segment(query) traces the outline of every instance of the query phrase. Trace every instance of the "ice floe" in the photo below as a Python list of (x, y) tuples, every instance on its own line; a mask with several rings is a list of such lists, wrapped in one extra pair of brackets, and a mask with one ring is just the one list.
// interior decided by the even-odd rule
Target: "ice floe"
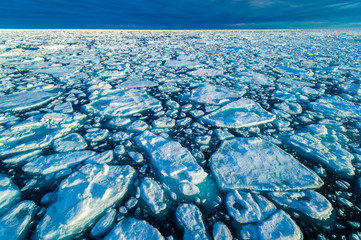
[[(352, 164), (352, 160), (354, 159), (354, 156), (345, 150), (339, 142), (337, 138), (330, 138), (330, 136), (322, 137), (322, 131), (320, 136), (317, 137), (308, 132), (302, 132), (297, 134), (292, 135), (287, 139), (287, 143), (291, 145), (298, 152), (309, 159), (320, 163), (329, 169), (342, 176), (354, 176), (354, 168)], [(319, 131), (322, 129), (316, 129)]]
[(314, 191), (310, 190), (295, 192), (273, 192), (268, 194), (273, 201), (287, 210), (295, 211), (300, 214), (316, 220), (326, 220), (330, 218), (333, 211), (333, 208), (331, 204), (325, 197), (318, 193)]
[(63, 138), (54, 140), (53, 145), (54, 150), (57, 152), (64, 152), (80, 150), (86, 149), (88, 145), (84, 139), (80, 134), (76, 133), (73, 133)]
[(132, 90), (128, 90), (118, 91), (113, 94), (102, 96), (98, 99), (93, 100), (92, 102), (85, 106), (85, 108), (88, 113), (92, 113), (103, 116), (108, 117), (119, 117), (130, 116), (136, 113), (141, 112), (146, 110), (157, 109), (162, 106), (161, 105), (160, 101), (159, 101), (139, 90), (130, 89)]
[(178, 207), (176, 211), (176, 218), (178, 223), (183, 231), (183, 240), (202, 239), (210, 239), (210, 238), (203, 222), (202, 215), (201, 211), (195, 205), (189, 204), (183, 204), (179, 206)]
[(106, 240), (119, 239), (136, 240), (141, 239), (148, 240), (163, 240), (165, 239), (158, 230), (151, 225), (147, 222), (143, 220), (139, 220), (134, 218), (126, 218), (117, 224), (113, 230), (103, 239)]
[(28, 163), (23, 166), (22, 170), (29, 173), (38, 174), (48, 174), (71, 167), (84, 161), (96, 153), (92, 151), (75, 151), (73, 152), (61, 153), (45, 156), (40, 157), (28, 162)]
[(188, 181), (193, 184), (199, 184), (207, 177), (207, 173), (197, 164), (196, 160), (189, 151), (180, 144), (178, 142), (167, 140), (148, 131), (146, 131), (135, 138), (137, 143), (145, 149), (150, 156), (151, 160), (153, 166), (156, 170), (162, 176), (166, 178), (171, 178), (179, 182)]
[(1, 97), (0, 112), (8, 111), (19, 112), (24, 111), (41, 106), (49, 102), (59, 96), (63, 91), (59, 88), (51, 89), (28, 91), (16, 93), (4, 96)]
[(281, 210), (280, 210), (275, 213), (269, 218), (257, 225), (247, 225), (243, 227), (240, 234), (243, 239), (254, 239), (259, 240), (274, 239), (303, 240), (303, 235), (300, 229), (296, 224), (291, 218), (290, 216)]
[(249, 99), (243, 98), (230, 103), (219, 109), (203, 117), (201, 119), (210, 124), (218, 127), (231, 128), (237, 128), (253, 126), (271, 122), (275, 119), (275, 115), (266, 111), (257, 103)]
[(32, 201), (26, 200), (19, 203), (9, 210), (5, 215), (0, 218), (0, 239), (16, 240), (21, 239), (25, 239), (31, 226), (33, 222), (33, 217), (35, 216), (37, 208), (36, 204)]
[(316, 112), (322, 113), (324, 116), (329, 117), (346, 117), (359, 118), (360, 116), (361, 111), (361, 107), (347, 100), (346, 100), (339, 96), (332, 96), (330, 97), (325, 97), (321, 98), (314, 102), (311, 102), (309, 105), (312, 110)]
[(21, 193), (18, 188), (12, 181), (11, 179), (4, 175), (0, 175), (0, 202), (0, 216), (3, 214), (13, 206), (20, 200), (20, 195)]
[(235, 91), (237, 90), (230, 89), (225, 87), (213, 85), (211, 84), (203, 84), (198, 87), (192, 90), (189, 100), (194, 101), (200, 103), (213, 104), (218, 105), (229, 102), (232, 99), (240, 98), (241, 97), (246, 93), (246, 89)]
[(147, 204), (152, 211), (156, 214), (158, 214), (166, 208), (166, 203), (164, 203), (164, 192), (160, 185), (154, 180), (148, 177), (143, 180), (140, 187), (140, 196)]
[(80, 232), (95, 221), (107, 208), (121, 199), (127, 191), (135, 174), (135, 170), (129, 166), (119, 166), (97, 165), (87, 164), (71, 175), (60, 184), (59, 188), (54, 194), (51, 205), (47, 209), (45, 215), (39, 223), (34, 234), (37, 237), (43, 239), (56, 239), (70, 237)]
[(313, 172), (300, 163), (289, 154), (273, 144), (259, 138), (235, 138), (237, 139), (225, 140), (211, 158), (211, 168), (219, 187), (224, 190), (241, 189), (259, 191), (283, 191), (320, 188), (323, 184), (322, 180)]

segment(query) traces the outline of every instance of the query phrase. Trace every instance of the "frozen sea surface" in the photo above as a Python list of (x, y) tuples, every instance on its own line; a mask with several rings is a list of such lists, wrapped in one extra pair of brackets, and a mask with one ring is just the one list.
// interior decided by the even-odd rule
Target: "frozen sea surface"
[(98, 31), (0, 30), (0, 239), (279, 239), (361, 239), (361, 32), (342, 30), (308, 31)]

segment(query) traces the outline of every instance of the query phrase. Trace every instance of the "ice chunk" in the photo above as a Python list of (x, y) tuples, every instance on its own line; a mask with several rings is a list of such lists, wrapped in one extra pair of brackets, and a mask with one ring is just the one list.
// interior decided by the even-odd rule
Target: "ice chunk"
[(249, 223), (254, 223), (259, 222), (267, 218), (276, 211), (276, 207), (269, 201), (265, 197), (258, 195), (254, 195), (250, 193), (234, 190), (227, 194), (226, 204), (229, 215), (233, 218), (238, 222), (242, 224)]
[(302, 106), (298, 103), (281, 103), (277, 104), (274, 104), (274, 105), (276, 108), (281, 110), (290, 114), (301, 114), (302, 112)]
[(152, 125), (156, 128), (170, 128), (174, 127), (175, 123), (175, 120), (171, 118), (167, 117), (162, 117), (160, 118), (159, 118), (153, 121)]
[[(353, 155), (344, 150), (339, 143), (329, 136), (321, 140), (313, 136), (309, 133), (299, 133), (290, 136), (286, 141), (290, 145), (297, 151), (304, 156), (312, 161), (316, 161), (324, 165), (325, 167), (342, 176), (354, 176), (354, 168), (351, 161), (354, 159)], [(327, 148), (324, 144), (330, 145)]]
[(322, 114), (328, 117), (360, 117), (361, 111), (361, 107), (358, 106), (351, 102), (344, 99), (339, 96), (333, 96), (329, 97), (325, 97), (321, 98), (314, 102), (309, 103), (310, 108), (314, 111)]
[(200, 192), (199, 188), (195, 185), (188, 181), (184, 180), (185, 181), (180, 182), (179, 187), (180, 192), (185, 195), (187, 196), (191, 196), (200, 193)]
[(231, 191), (231, 192), (227, 194), (227, 198), (226, 202), (229, 215), (233, 217), (237, 222), (242, 223), (246, 223), (259, 222), (263, 217), (261, 210), (256, 201), (255, 201), (250, 193), (246, 193), (241, 191)]
[(174, 141), (167, 140), (148, 131), (146, 131), (135, 138), (137, 144), (143, 147), (151, 157), (151, 161), (154, 168), (164, 177), (169, 177), (174, 179), (180, 182), (186, 180), (194, 184), (200, 183), (207, 177), (207, 173), (198, 165), (195, 159), (190, 152), (179, 143)]
[(165, 66), (170, 67), (181, 67), (194, 68), (201, 67), (203, 64), (200, 63), (195, 61), (181, 60), (168, 60), (165, 62)]
[(92, 128), (94, 129), (88, 129), (86, 135), (85, 133), (84, 137), (87, 141), (94, 142), (99, 142), (104, 140), (108, 137), (109, 133), (110, 132), (106, 129)]
[(240, 189), (260, 191), (285, 191), (318, 188), (322, 186), (323, 182), (314, 172), (310, 170), (300, 163), (289, 154), (271, 143), (259, 138), (237, 138), (229, 140), (225, 140), (211, 158), (211, 168), (219, 187), (224, 190)]
[(117, 117), (119, 118), (112, 118), (107, 124), (110, 128), (115, 129), (120, 129), (125, 126), (129, 124), (130, 122), (131, 124), (131, 119), (127, 118), (123, 118)]
[(113, 159), (113, 152), (112, 150), (108, 150), (98, 154), (94, 155), (90, 157), (84, 162), (89, 163), (103, 164), (111, 162)]
[(287, 210), (295, 211), (300, 214), (318, 220), (327, 220), (331, 216), (333, 209), (331, 203), (324, 197), (320, 194), (314, 191), (306, 190), (307, 191), (293, 192), (273, 192), (269, 193), (270, 198), (275, 202), (282, 207)]
[(300, 229), (285, 211), (279, 210), (268, 219), (258, 225), (247, 225), (242, 228), (241, 235), (243, 239), (268, 240), (266, 239), (297, 240), (303, 240), (303, 235)]
[(6, 95), (1, 97), (0, 108), (0, 112), (10, 111), (19, 112), (28, 110), (34, 108), (39, 107), (45, 104), (58, 97), (63, 91), (59, 88), (56, 88), (48, 90), (36, 90), (17, 93)]
[(37, 158), (29, 162), (22, 167), (23, 171), (30, 173), (49, 174), (75, 165), (87, 159), (96, 153), (92, 151), (74, 151), (76, 152), (71, 152), (54, 154)]
[(119, 166), (97, 165), (87, 164), (71, 175), (67, 179), (63, 180), (53, 198), (53, 202), (48, 208), (45, 215), (38, 225), (34, 234), (41, 239), (56, 239), (70, 237), (82, 231), (94, 222), (98, 216), (102, 214), (106, 209), (121, 199), (127, 191), (135, 174), (135, 170), (129, 166)]
[(158, 230), (147, 222), (143, 220), (139, 220), (134, 218), (126, 218), (117, 224), (113, 230), (103, 239), (106, 240), (121, 239), (132, 240), (137, 240), (141, 239), (148, 240), (164, 240), (164, 238)]
[(25, 239), (29, 229), (37, 208), (36, 204), (32, 201), (27, 201), (27, 200), (19, 203), (6, 213), (0, 220), (0, 239), (15, 240), (21, 239)]
[(275, 115), (272, 114), (263, 109), (259, 104), (249, 99), (243, 98), (233, 102), (232, 102), (217, 110), (201, 118), (206, 122), (217, 127), (237, 128), (253, 126), (266, 123), (275, 120)]
[(140, 196), (147, 204), (150, 208), (155, 214), (159, 214), (160, 212), (166, 208), (166, 204), (164, 202), (164, 192), (161, 187), (156, 181), (151, 178), (147, 177), (142, 182), (140, 188)]
[(145, 160), (144, 159), (141, 153), (132, 151), (128, 152), (129, 157), (131, 157), (135, 163), (141, 163)]
[(137, 132), (142, 132), (144, 131), (149, 127), (147, 123), (141, 120), (137, 120), (127, 127), (127, 130)]
[(199, 136), (195, 138), (195, 142), (199, 144), (206, 145), (208, 145), (211, 139), (211, 136), (207, 135), (203, 135), (205, 136)]
[(157, 83), (144, 79), (132, 79), (125, 81), (118, 85), (119, 88), (140, 88), (149, 87), (153, 87), (157, 86)]
[(178, 207), (176, 211), (176, 218), (178, 223), (183, 230), (184, 231), (183, 236), (183, 240), (202, 239), (210, 239), (210, 238), (204, 225), (201, 211), (195, 205), (189, 204), (183, 204), (179, 206)]
[(226, 130), (218, 129), (216, 129), (215, 132), (217, 136), (217, 137), (219, 140), (223, 140), (227, 139), (232, 138), (235, 136), (233, 135)]
[(53, 143), (53, 147), (56, 152), (64, 152), (80, 150), (86, 149), (88, 145), (84, 139), (81, 135), (77, 133), (74, 133), (60, 139), (56, 139)]
[(246, 90), (245, 89), (236, 91), (222, 86), (218, 86), (210, 84), (203, 84), (198, 87), (192, 90), (191, 95), (189, 98), (189, 100), (201, 103), (212, 104), (219, 105), (228, 102), (232, 99), (239, 98), (243, 96), (246, 92)]
[(114, 224), (116, 215), (116, 210), (114, 209), (109, 209), (105, 215), (95, 224), (90, 233), (91, 236), (97, 238), (101, 238), (99, 237), (103, 236), (110, 231)]
[(17, 186), (13, 183), (11, 179), (5, 176), (0, 174), (0, 216), (6, 212), (8, 210), (20, 200), (20, 194), (21, 194)]
[(223, 71), (218, 70), (209, 68), (210, 69), (203, 68), (199, 68), (201, 69), (198, 69), (194, 71), (188, 72), (190, 74), (194, 76), (203, 77), (201, 76), (212, 77), (218, 76), (223, 74)]
[(26, 152), (28, 153), (19, 154), (11, 158), (10, 158), (3, 160), (3, 163), (14, 164), (14, 165), (23, 163), (24, 161), (28, 161), (33, 159), (41, 154), (42, 150), (34, 150), (36, 151)]
[(64, 113), (73, 113), (74, 109), (73, 111), (72, 103), (70, 102), (65, 102), (65, 103), (58, 105), (57, 104), (54, 108), (54, 111)]
[(216, 240), (232, 240), (233, 238), (231, 233), (227, 226), (224, 223), (220, 222), (216, 222), (213, 227), (213, 239)]
[(119, 91), (113, 94), (106, 95), (94, 100), (90, 103), (84, 106), (88, 113), (92, 113), (103, 116), (108, 117), (120, 117), (129, 116), (142, 111), (161, 108), (161, 102), (156, 99), (149, 96), (142, 91), (134, 89)]

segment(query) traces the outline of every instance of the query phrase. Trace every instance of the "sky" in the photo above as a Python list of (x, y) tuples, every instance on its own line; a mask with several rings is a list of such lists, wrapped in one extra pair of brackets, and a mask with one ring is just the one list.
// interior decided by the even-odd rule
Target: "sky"
[(212, 0), (0, 0), (0, 28), (16, 28), (93, 29), (237, 29), (316, 28), (361, 27), (361, 1), (350, 0), (346, 1), (334, 0)]

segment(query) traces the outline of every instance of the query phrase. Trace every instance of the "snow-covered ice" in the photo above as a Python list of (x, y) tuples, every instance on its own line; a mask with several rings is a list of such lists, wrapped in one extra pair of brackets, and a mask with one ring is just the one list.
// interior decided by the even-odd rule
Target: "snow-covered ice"
[(333, 211), (333, 208), (331, 204), (325, 197), (318, 193), (314, 191), (310, 190), (295, 192), (275, 192), (269, 193), (270, 198), (276, 203), (286, 209), (290, 209), (291, 211), (295, 211), (300, 214), (318, 220), (327, 220), (331, 215)]
[(176, 211), (176, 215), (177, 221), (180, 227), (184, 233), (183, 236), (183, 240), (202, 239), (210, 239), (210, 238), (204, 224), (201, 211), (195, 205), (189, 204), (183, 204), (179, 206), (178, 206)]
[(241, 97), (246, 93), (246, 89), (240, 90), (238, 91), (220, 86), (213, 85), (209, 84), (203, 84), (198, 87), (192, 90), (191, 95), (189, 98), (189, 100), (207, 104), (213, 104), (218, 105), (229, 102), (231, 98), (232, 99), (236, 99)]
[(180, 144), (178, 142), (167, 140), (148, 131), (146, 131), (140, 135), (136, 138), (136, 142), (146, 150), (150, 157), (153, 166), (157, 171), (161, 175), (166, 178), (171, 178), (179, 182), (184, 181), (188, 181), (193, 184), (199, 184), (207, 177), (207, 173), (197, 164), (196, 160), (189, 151)]
[(70, 237), (80, 232), (88, 226), (109, 207), (121, 199), (126, 193), (130, 185), (135, 174), (135, 170), (129, 166), (119, 166), (97, 165), (87, 164), (71, 175), (60, 184), (59, 188), (54, 194), (51, 205), (47, 209), (45, 215), (39, 223), (35, 233), (36, 237), (43, 239), (57, 239), (66, 237)]
[(271, 122), (275, 119), (275, 115), (266, 111), (257, 103), (249, 99), (243, 98), (239, 100), (232, 102), (217, 110), (201, 118), (205, 121), (210, 124), (218, 127), (231, 128), (235, 128), (248, 127), (266, 123)]
[(140, 187), (140, 194), (141, 198), (145, 201), (152, 211), (156, 214), (160, 213), (160, 212), (166, 208), (166, 203), (164, 203), (164, 192), (159, 183), (158, 183), (154, 180), (148, 177), (143, 180)]
[(43, 156), (30, 161), (23, 166), (22, 170), (29, 173), (40, 174), (47, 174), (55, 172), (60, 170), (65, 169), (80, 163), (96, 153), (92, 151), (76, 151), (74, 152), (61, 153), (45, 156)]
[(17, 186), (13, 183), (11, 179), (6, 176), (2, 175), (0, 175), (0, 196), (1, 194), (0, 201), (0, 216), (6, 212), (8, 210), (20, 200), (20, 194), (21, 194)]
[(361, 239), (361, 95), (361, 32), (356, 29), (338, 30), (325, 30), (193, 31), (25, 30), (0, 30), (0, 239), (234, 239)]
[(59, 96), (62, 92), (61, 88), (57, 88), (48, 90), (46, 89), (42, 90), (26, 91), (3, 96), (0, 105), (0, 112), (8, 111), (12, 111), (17, 112), (24, 111), (38, 107), (43, 105), (49, 102)]
[(323, 184), (322, 180), (312, 171), (300, 163), (289, 154), (273, 144), (259, 138), (236, 138), (229, 140), (225, 140), (211, 158), (211, 168), (219, 187), (224, 190), (241, 189), (259, 191), (283, 191), (320, 188)]
[(31, 201), (26, 200), (21, 202), (16, 205), (3, 216), (1, 217), (0, 222), (0, 238), (3, 239), (15, 240), (22, 239), (26, 239), (26, 237), (33, 221), (33, 217), (35, 216), (37, 207), (35, 203)]
[(142, 91), (133, 89), (129, 90), (116, 91), (114, 94), (109, 94), (101, 97), (92, 101), (92, 102), (85, 106), (86, 112), (109, 117), (119, 117), (130, 116), (136, 113), (144, 111), (150, 109), (157, 109), (161, 106), (159, 101), (149, 96)]
[(142, 239), (147, 240), (163, 240), (165, 239), (158, 230), (144, 220), (140, 220), (133, 218), (126, 218), (117, 224), (115, 227), (104, 239), (105, 240), (121, 239), (134, 240)]

